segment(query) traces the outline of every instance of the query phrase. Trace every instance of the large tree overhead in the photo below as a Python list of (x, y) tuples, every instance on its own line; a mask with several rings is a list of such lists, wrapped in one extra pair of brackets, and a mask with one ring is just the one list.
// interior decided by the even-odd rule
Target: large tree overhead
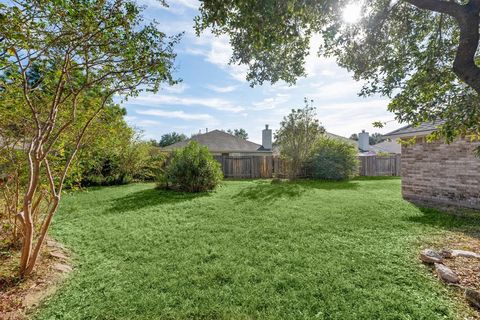
[[(446, 120), (440, 132), (449, 139), (465, 133), (480, 134), (480, 69), (478, 65), (479, 24), (480, 0), (381, 0), (359, 1), (333, 0), (204, 0), (200, 8), (200, 15), (196, 18), (197, 33), (209, 27), (216, 34), (229, 34), (234, 52), (230, 62), (249, 66), (247, 78), (253, 86), (267, 81), (274, 83), (280, 80), (293, 84), (298, 77), (305, 76), (304, 62), (310, 47), (310, 40), (313, 35), (320, 35), (322, 41), (318, 51), (320, 55), (336, 57), (338, 64), (353, 72), (355, 79), (366, 81), (360, 95), (381, 94), (393, 98), (389, 108), (401, 122), (417, 123), (440, 119)], [(361, 5), (361, 17), (356, 23), (347, 23), (342, 17), (345, 6), (354, 4)]]
[[(66, 177), (85, 136), (92, 124), (112, 103), (112, 97), (126, 98), (145, 90), (156, 91), (162, 83), (172, 84), (176, 82), (171, 75), (175, 55), (172, 49), (178, 38), (169, 38), (157, 29), (157, 25), (142, 23), (141, 8), (132, 0), (66, 0), (62, 1), (30, 0), (17, 0), (0, 4), (0, 102), (0, 119), (7, 119), (9, 114), (14, 114), (16, 118), (12, 128), (23, 135), (28, 171), (27, 183), (20, 185), (20, 204), (17, 216), (21, 224), (22, 246), (20, 265), (20, 276), (27, 276), (32, 272), (47, 234), (48, 229), (59, 204)], [(10, 136), (11, 126), (1, 128), (0, 133)], [(41, 217), (41, 228), (35, 227)]]

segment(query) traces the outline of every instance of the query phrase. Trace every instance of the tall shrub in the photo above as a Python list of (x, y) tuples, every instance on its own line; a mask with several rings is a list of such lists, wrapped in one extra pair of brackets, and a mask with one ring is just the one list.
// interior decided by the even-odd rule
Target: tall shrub
[(313, 101), (308, 102), (305, 98), (305, 106), (296, 110), (292, 109), (290, 114), (284, 117), (280, 124), (280, 127), (275, 136), (276, 144), (278, 144), (282, 158), (286, 160), (287, 165), (286, 167), (287, 173), (290, 179), (296, 178), (304, 165), (311, 157), (316, 141), (326, 131), (316, 117), (316, 109), (311, 105)]
[(201, 145), (192, 140), (187, 146), (174, 152), (169, 162), (160, 176), (158, 181), (159, 187), (172, 188), (188, 192), (202, 192), (214, 189), (222, 179), (223, 175), (220, 165), (212, 156), (207, 147)]
[(311, 169), (313, 178), (331, 180), (343, 180), (351, 178), (358, 174), (358, 161), (357, 148), (353, 145), (347, 142), (342, 141), (338, 139), (332, 139), (327, 137), (323, 137), (317, 140), (317, 144), (311, 164)]

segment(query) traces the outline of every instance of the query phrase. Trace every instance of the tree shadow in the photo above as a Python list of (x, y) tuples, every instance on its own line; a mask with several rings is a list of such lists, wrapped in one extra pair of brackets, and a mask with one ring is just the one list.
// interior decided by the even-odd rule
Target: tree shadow
[(311, 180), (281, 181), (259, 180), (261, 181), (255, 181), (253, 185), (243, 189), (236, 195), (233, 197), (239, 201), (242, 201), (246, 199), (251, 200), (261, 200), (265, 202), (271, 202), (281, 198), (297, 198), (310, 189), (336, 190), (349, 189), (354, 189), (358, 188), (358, 184), (353, 181), (343, 181), (335, 182), (331, 181)]
[(395, 176), (359, 176), (352, 179), (355, 181), (373, 181), (394, 180), (401, 180), (401, 177)]
[(205, 197), (211, 195), (208, 192), (198, 193), (179, 192), (174, 190), (164, 190), (156, 188), (152, 189), (141, 190), (116, 199), (112, 201), (112, 206), (106, 211), (109, 212), (121, 213), (145, 208), (170, 204), (174, 204), (193, 200), (197, 198)]
[(406, 218), (407, 221), (431, 226), (444, 229), (445, 230), (461, 232), (475, 238), (480, 239), (480, 212), (468, 211), (461, 210), (456, 212), (448, 211), (442, 211), (438, 209), (417, 206), (422, 214), (417, 216), (411, 216)]

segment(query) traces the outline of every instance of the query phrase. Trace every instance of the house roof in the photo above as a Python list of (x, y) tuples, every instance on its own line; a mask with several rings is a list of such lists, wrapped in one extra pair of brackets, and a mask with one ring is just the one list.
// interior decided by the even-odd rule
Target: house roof
[(403, 127), (384, 135), (385, 138), (397, 138), (411, 136), (420, 136), (427, 135), (435, 131), (438, 127), (442, 125), (445, 121), (441, 120), (430, 122), (425, 122), (417, 126), (409, 125)]
[(370, 146), (369, 147), (368, 151), (372, 151), (376, 153), (381, 152), (385, 152), (395, 154), (400, 154), (401, 152), (401, 144), (394, 140), (390, 140), (390, 141), (387, 140)]
[(341, 141), (347, 142), (356, 146), (358, 145), (358, 142), (354, 140), (338, 135), (329, 132), (325, 132), (324, 135), (329, 138), (343, 140)]
[(225, 132), (218, 130), (214, 130), (203, 134), (199, 134), (192, 137), (184, 141), (178, 142), (164, 148), (164, 150), (172, 150), (184, 147), (191, 141), (196, 141), (201, 144), (208, 147), (211, 152), (240, 152), (238, 153), (247, 152), (271, 152), (271, 150), (265, 149), (260, 145), (250, 141), (237, 137)]

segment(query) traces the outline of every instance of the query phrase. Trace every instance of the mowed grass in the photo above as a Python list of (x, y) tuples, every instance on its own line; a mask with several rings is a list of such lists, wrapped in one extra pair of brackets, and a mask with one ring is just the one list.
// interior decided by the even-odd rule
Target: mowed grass
[(477, 223), (430, 210), (421, 210), (400, 198), (400, 179), (368, 179), (346, 182), (306, 182), (273, 184), (269, 181), (227, 181), (213, 193), (195, 195), (156, 190), (152, 183), (93, 189), (66, 195), (52, 227), (52, 235), (73, 251), (75, 271), (55, 295), (42, 306), (36, 316), (40, 319), (451, 319), (457, 317), (454, 302), (449, 293), (417, 259), (419, 247), (447, 230)]

